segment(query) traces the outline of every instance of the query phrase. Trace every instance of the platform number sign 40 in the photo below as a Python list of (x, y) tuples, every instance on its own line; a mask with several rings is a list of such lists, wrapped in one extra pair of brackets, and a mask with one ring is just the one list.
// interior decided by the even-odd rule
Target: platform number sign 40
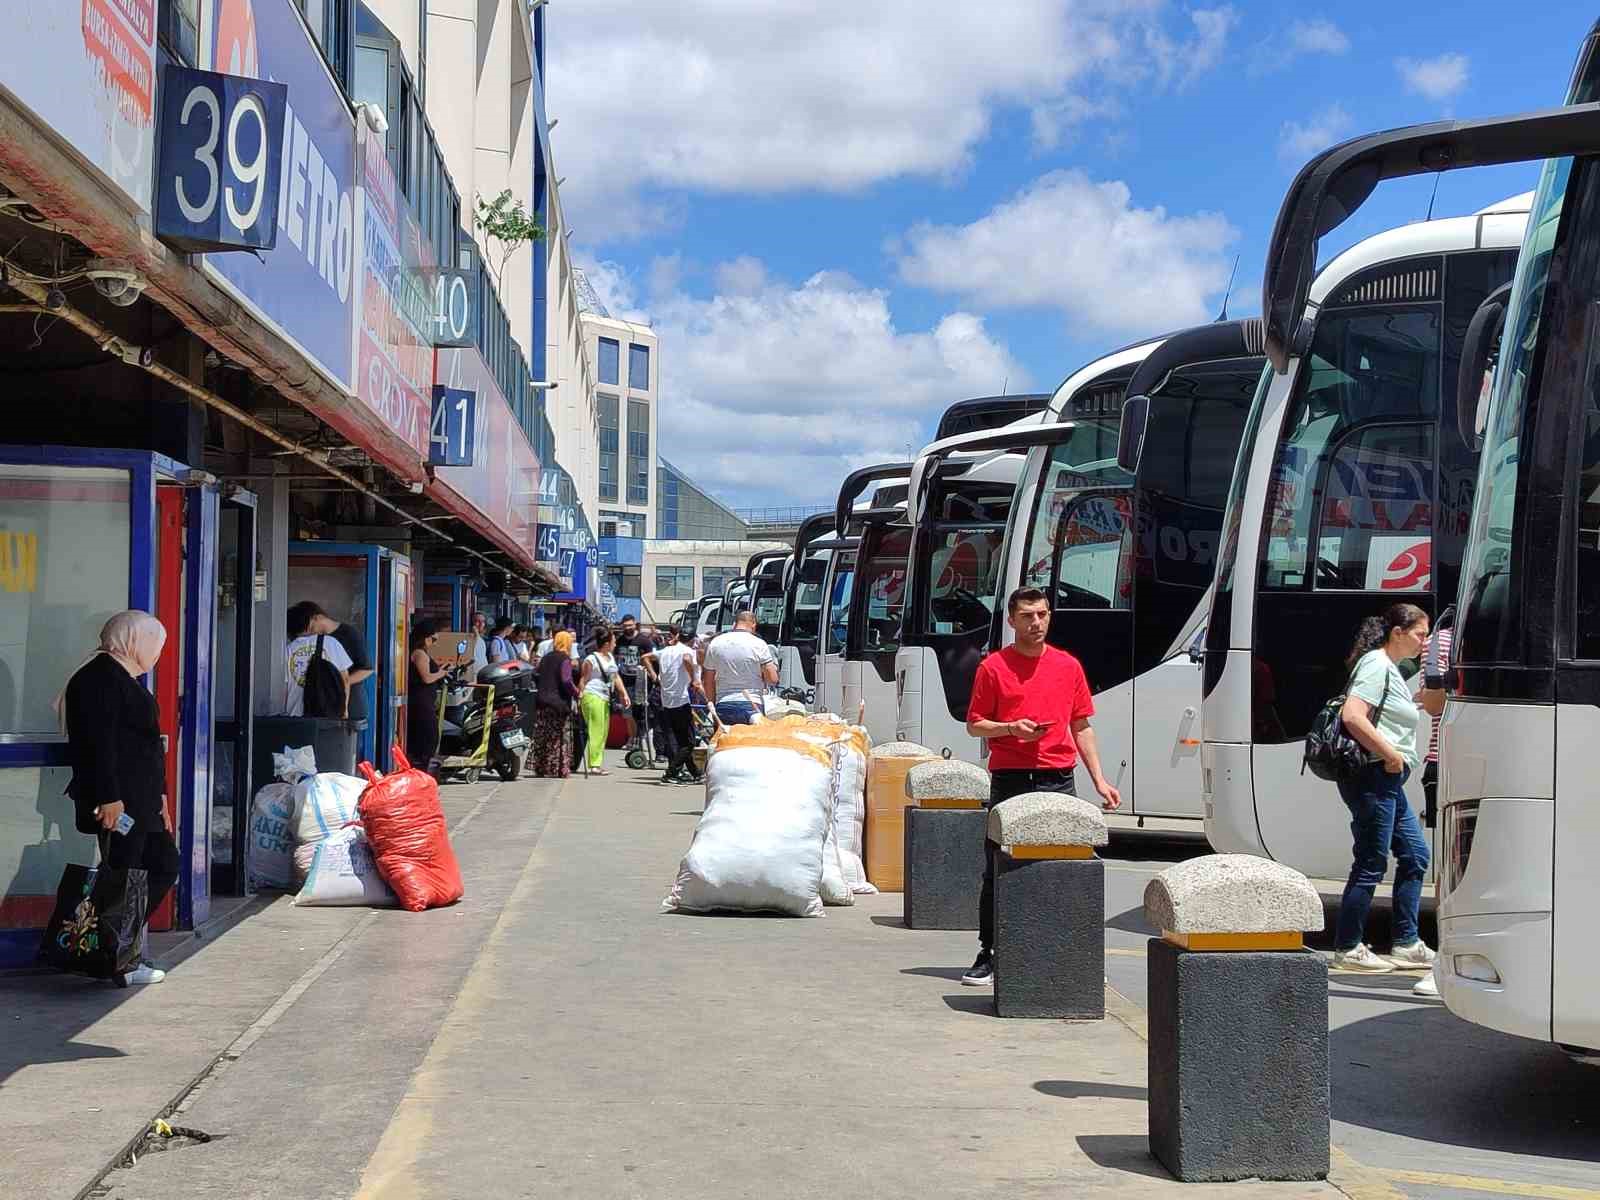
[(429, 441), (429, 465), (457, 467), (473, 465), (475, 452), (477, 396), (475, 392), (434, 385)]
[(272, 249), (276, 245), (287, 91), (283, 84), (169, 65), (162, 72), (156, 191), (155, 234), (189, 252)]
[(432, 344), (437, 347), (464, 347), (474, 345), (476, 340), (476, 322), (473, 307), (476, 284), (476, 276), (474, 271), (451, 268), (441, 268), (435, 273), (433, 287)]

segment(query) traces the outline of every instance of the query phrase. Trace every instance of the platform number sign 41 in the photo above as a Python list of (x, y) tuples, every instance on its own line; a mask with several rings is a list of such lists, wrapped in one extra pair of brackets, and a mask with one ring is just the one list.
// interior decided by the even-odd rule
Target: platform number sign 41
[(276, 246), (287, 92), (286, 85), (167, 64), (162, 70), (157, 165), (155, 231), (157, 236), (187, 251), (269, 250)]
[(475, 392), (434, 385), (429, 440), (429, 465), (456, 467), (473, 466), (475, 451), (477, 397)]

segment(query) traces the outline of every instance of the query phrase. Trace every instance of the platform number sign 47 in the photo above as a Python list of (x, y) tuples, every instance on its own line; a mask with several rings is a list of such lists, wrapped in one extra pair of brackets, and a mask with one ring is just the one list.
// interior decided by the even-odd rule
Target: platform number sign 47
[(276, 245), (287, 91), (286, 85), (168, 64), (162, 71), (156, 190), (155, 234), (189, 252), (272, 249)]
[(475, 392), (434, 385), (429, 440), (429, 466), (473, 466), (475, 451), (477, 396)]

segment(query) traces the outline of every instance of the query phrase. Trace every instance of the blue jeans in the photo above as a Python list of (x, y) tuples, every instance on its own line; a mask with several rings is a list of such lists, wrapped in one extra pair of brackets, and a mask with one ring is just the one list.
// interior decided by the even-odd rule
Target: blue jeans
[(1340, 903), (1334, 949), (1346, 952), (1361, 943), (1376, 886), (1383, 880), (1391, 851), (1396, 859), (1396, 875), (1393, 890), (1393, 941), (1396, 946), (1412, 944), (1418, 940), (1418, 918), (1423, 885), (1430, 860), (1429, 847), (1417, 817), (1402, 791), (1410, 772), (1409, 768), (1398, 774), (1387, 773), (1381, 764), (1374, 764), (1338, 788), (1352, 815), (1353, 865)]
[(744, 699), (725, 699), (717, 701), (715, 708), (718, 717), (724, 725), (752, 725), (754, 716), (757, 711), (756, 706)]

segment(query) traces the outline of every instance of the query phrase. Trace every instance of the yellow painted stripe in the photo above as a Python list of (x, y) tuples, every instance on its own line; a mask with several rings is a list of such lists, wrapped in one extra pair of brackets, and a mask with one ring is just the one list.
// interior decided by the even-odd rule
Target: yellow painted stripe
[(1327, 1181), (1351, 1200), (1406, 1200), (1406, 1193), (1391, 1185), (1381, 1173), (1360, 1163), (1337, 1145), (1330, 1145), (1330, 1169)]
[(1303, 947), (1303, 934), (1299, 931), (1244, 933), (1178, 933), (1171, 931), (1162, 931), (1164, 940), (1191, 951), (1224, 951), (1295, 950)]
[(1051, 860), (1088, 859), (1094, 857), (1093, 848), (1088, 846), (1060, 845), (1022, 845), (1003, 848), (1013, 860)]
[(978, 799), (960, 798), (923, 798), (914, 802), (914, 806), (925, 809), (938, 810), (976, 810), (982, 807), (982, 801)]
[(1526, 1182), (1411, 1170), (1385, 1169), (1381, 1173), (1397, 1182), (1493, 1193), (1503, 1195), (1536, 1198), (1540, 1200), (1600, 1200), (1600, 1190), (1558, 1185)]

